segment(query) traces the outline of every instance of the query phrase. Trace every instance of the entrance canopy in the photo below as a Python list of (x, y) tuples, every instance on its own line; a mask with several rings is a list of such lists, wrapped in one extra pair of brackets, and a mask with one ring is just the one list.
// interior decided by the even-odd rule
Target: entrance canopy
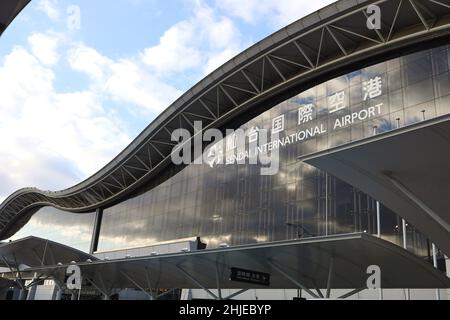
[(0, 267), (15, 267), (13, 268), (21, 267), (21, 269), (28, 267), (33, 267), (51, 265), (55, 265), (59, 263), (67, 264), (73, 261), (85, 261), (90, 258), (93, 261), (98, 260), (97, 258), (78, 250), (52, 241), (34, 237), (28, 237), (23, 239), (12, 242), (0, 244)]
[[(155, 288), (166, 289), (199, 287), (206, 290), (210, 289), (289, 288), (315, 289), (320, 288), (350, 289), (365, 288), (368, 279), (367, 268), (373, 265), (379, 266), (381, 270), (381, 284), (383, 288), (450, 288), (450, 280), (430, 264), (407, 251), (387, 241), (365, 234), (351, 234), (246, 246), (137, 258), (109, 261), (98, 261), (77, 263), (81, 270), (81, 277), (103, 292), (108, 292), (114, 288), (138, 288), (147, 292)], [(270, 275), (270, 285), (266, 287), (261, 285), (229, 280), (232, 267)], [(22, 272), (22, 278), (25, 273), (51, 275), (60, 283), (64, 282), (67, 266), (48, 266), (29, 269)]]
[(423, 233), (448, 255), (450, 255), (450, 118), (447, 116), (384, 134), (308, 156), (301, 159), (305, 162), (331, 174), (350, 184), (373, 197), (385, 205), (419, 229)]

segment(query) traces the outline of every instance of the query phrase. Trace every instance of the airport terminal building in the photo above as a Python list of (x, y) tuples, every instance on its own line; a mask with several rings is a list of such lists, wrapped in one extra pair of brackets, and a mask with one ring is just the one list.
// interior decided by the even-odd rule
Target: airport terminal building
[[(31, 188), (19, 190), (6, 199), (0, 206), (0, 299), (283, 299), (304, 298), (405, 299), (448, 299), (450, 284), (450, 140), (450, 0), (340, 0), (282, 29), (238, 55), (201, 81), (170, 106), (155, 120), (118, 156), (92, 177), (70, 189), (52, 192)], [(174, 165), (172, 155), (178, 143), (171, 138), (177, 128), (192, 134), (192, 141), (210, 129), (219, 129), (226, 137), (213, 146), (204, 144), (204, 151), (213, 155), (212, 162)], [(277, 173), (261, 174), (264, 164), (249, 164), (252, 150), (256, 153), (277, 154)], [(367, 290), (367, 268), (374, 265), (381, 269), (381, 289)], [(67, 286), (67, 268), (73, 264), (81, 269), (81, 289), (75, 290)], [(245, 131), (244, 155), (240, 156), (234, 133), (225, 135), (229, 129)], [(260, 140), (263, 132), (268, 132), (268, 142), (253, 149), (251, 144)], [(373, 6), (380, 9), (380, 25), (371, 24), (377, 12)], [(12, 1), (23, 7), (29, 1)]]

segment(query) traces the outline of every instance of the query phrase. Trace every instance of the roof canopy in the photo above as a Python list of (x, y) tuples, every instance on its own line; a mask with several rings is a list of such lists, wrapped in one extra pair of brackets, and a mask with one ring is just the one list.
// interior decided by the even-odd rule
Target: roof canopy
[[(256, 245), (198, 251), (196, 252), (108, 261), (84, 262), (77, 264), (81, 269), (83, 279), (87, 279), (104, 292), (114, 288), (140, 288), (144, 290), (151, 288), (163, 288), (168, 289), (202, 287), (206, 289), (218, 288), (229, 289), (266, 288), (259, 285), (230, 281), (230, 268), (237, 268), (270, 274), (270, 288), (301, 288), (305, 289), (326, 288), (346, 289), (365, 288), (368, 277), (367, 268), (372, 265), (381, 267), (381, 283), (383, 288), (450, 288), (450, 280), (428, 263), (409, 252), (387, 241), (364, 234), (351, 234)], [(48, 266), (26, 270), (31, 274), (50, 274), (62, 283), (65, 278), (66, 266)]]
[(90, 258), (93, 261), (98, 260), (97, 258), (78, 250), (52, 241), (34, 237), (29, 237), (9, 243), (4, 243), (0, 244), (0, 266), (5, 267), (12, 267), (16, 268), (22, 266), (21, 268), (42, 266), (49, 265), (54, 265), (58, 263), (69, 263), (73, 261), (85, 261)]

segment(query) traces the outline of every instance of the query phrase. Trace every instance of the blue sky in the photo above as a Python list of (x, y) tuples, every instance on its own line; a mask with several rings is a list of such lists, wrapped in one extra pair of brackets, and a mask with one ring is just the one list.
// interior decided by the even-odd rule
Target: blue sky
[(0, 38), (0, 168), (0, 202), (18, 188), (32, 186), (47, 190), (56, 190), (69, 187), (99, 170), (125, 147), (163, 110), (185, 91), (213, 70), (246, 48), (282, 27), (332, 2), (328, 0), (310, 1), (274, 0), (83, 0), (33, 0)]

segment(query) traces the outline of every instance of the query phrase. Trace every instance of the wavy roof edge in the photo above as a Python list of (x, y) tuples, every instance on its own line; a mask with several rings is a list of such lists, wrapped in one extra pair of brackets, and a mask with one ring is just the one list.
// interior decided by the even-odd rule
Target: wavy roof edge
[[(280, 42), (288, 40), (297, 36), (324, 23), (326, 20), (334, 18), (338, 15), (343, 14), (347, 11), (356, 9), (360, 6), (363, 7), (369, 3), (378, 2), (375, 0), (339, 0), (300, 19), (275, 32), (246, 49), (244, 51), (232, 58), (203, 78), (177, 99), (163, 111), (122, 151), (108, 163), (91, 176), (71, 187), (58, 191), (54, 192), (56, 197), (60, 193), (64, 193), (64, 197), (73, 190), (74, 191), (81, 186), (97, 180), (98, 176), (108, 173), (108, 169), (114, 169), (114, 165), (120, 162), (133, 150), (139, 146), (149, 135), (153, 131), (175, 112), (194, 98), (203, 92), (209, 89), (212, 85), (236, 70), (239, 70), (242, 65), (245, 65), (256, 59), (265, 52), (277, 46)], [(36, 188), (24, 188), (17, 191), (23, 191), (36, 190)]]
[[(222, 87), (231, 78), (252, 67), (267, 60), (273, 65), (274, 72), (269, 76), (276, 80), (271, 85), (265, 85), (264, 66), (262, 75), (257, 75), (263, 83), (262, 87), (248, 94), (238, 104), (228, 95), (229, 103), (223, 113), (219, 115), (219, 100), (217, 113), (211, 123), (218, 126), (224, 125), (232, 116), (248, 110), (248, 107), (287, 91), (295, 86), (323, 79), (339, 70), (348, 70), (357, 64), (372, 62), (375, 57), (382, 58), (401, 49), (401, 54), (406, 49), (416, 50), (430, 41), (443, 40), (447, 43), (450, 35), (450, 6), (430, 0), (417, 0), (422, 4), (439, 6), (431, 9), (436, 18), (432, 21), (423, 18), (427, 11), (411, 2), (387, 0), (339, 0), (281, 29), (252, 46), (227, 62), (200, 81), (167, 108), (133, 141), (109, 163), (93, 175), (72, 187), (57, 192), (43, 191), (36, 188), (26, 188), (18, 190), (9, 196), (0, 206), (0, 236), (9, 230), (14, 223), (29, 211), (46, 205), (72, 212), (83, 213), (111, 205), (127, 196), (138, 187), (154, 178), (170, 160), (169, 147), (162, 153), (154, 147), (153, 153), (164, 158), (159, 162), (155, 161), (156, 165), (152, 165), (152, 155), (149, 155), (150, 165), (141, 162), (146, 172), (140, 171), (138, 179), (128, 172), (129, 177), (124, 177), (123, 172), (141, 149), (151, 148), (152, 140), (159, 132), (164, 131), (167, 140), (171, 122), (180, 118), (194, 105), (215, 89), (222, 89), (224, 97), (228, 93)], [(294, 46), (300, 38), (309, 39), (308, 44), (319, 46), (314, 51), (314, 65), (299, 46), (298, 49), (304, 57), (306, 66), (294, 62), (295, 70), (285, 77), (271, 60), (271, 54), (282, 55), (284, 49), (290, 45)], [(369, 4), (378, 4), (394, 16), (386, 24), (388, 34), (383, 35), (375, 30), (374, 38), (364, 35), (366, 29), (366, 21), (362, 13)], [(338, 23), (344, 19), (360, 34), (350, 42), (343, 43), (341, 39), (336, 38), (336, 33), (339, 28), (354, 35), (354, 31), (344, 30)], [(332, 42), (322, 59), (322, 51), (328, 47), (321, 48), (325, 32)], [(113, 179), (116, 189), (112, 191), (104, 186)], [(113, 177), (118, 174), (124, 179), (123, 184)], [(401, 17), (401, 23), (396, 27), (397, 16)], [(251, 80), (247, 79), (249, 83), (254, 85)], [(318, 40), (316, 44), (310, 43)]]

